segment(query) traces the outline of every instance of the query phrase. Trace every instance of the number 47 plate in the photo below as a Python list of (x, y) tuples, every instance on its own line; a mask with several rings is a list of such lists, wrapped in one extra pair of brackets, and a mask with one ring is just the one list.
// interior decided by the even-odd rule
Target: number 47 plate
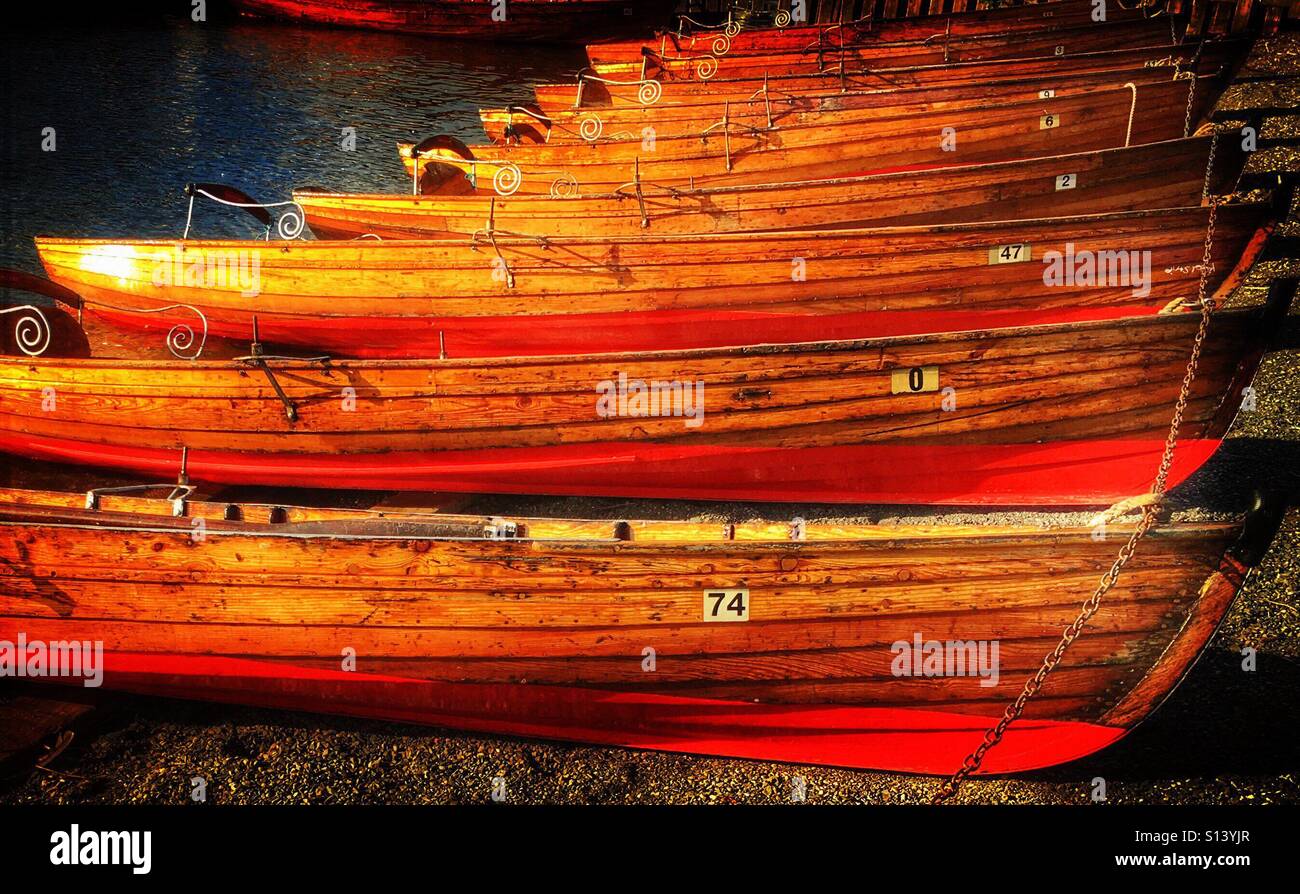
[(736, 622), (749, 620), (749, 591), (745, 589), (721, 589), (703, 591), (703, 621), (708, 622)]

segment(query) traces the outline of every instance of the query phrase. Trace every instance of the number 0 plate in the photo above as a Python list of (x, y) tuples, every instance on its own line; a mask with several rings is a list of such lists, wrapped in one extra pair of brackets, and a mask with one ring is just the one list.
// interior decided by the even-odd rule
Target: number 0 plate
[(935, 392), (939, 390), (939, 366), (922, 366), (896, 369), (891, 371), (891, 394), (920, 393)]
[(749, 607), (750, 599), (748, 589), (721, 589), (703, 591), (703, 621), (708, 622), (743, 622), (749, 620)]

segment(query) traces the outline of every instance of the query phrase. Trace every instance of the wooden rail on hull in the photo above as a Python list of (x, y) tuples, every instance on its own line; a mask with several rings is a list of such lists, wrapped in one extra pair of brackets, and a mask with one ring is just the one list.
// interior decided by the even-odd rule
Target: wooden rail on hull
[[(88, 511), (81, 495), (0, 491), (0, 638), (10, 642), (97, 641), (106, 649), (103, 684), (110, 688), (427, 722), (468, 729), (681, 751), (938, 773), (958, 762), (1054, 643), (1129, 529), (1120, 522), (1100, 541), (1092, 529), (831, 526), (808, 524), (794, 540), (789, 525), (491, 519), (455, 516), (290, 510), (238, 505), (169, 502), (105, 495)], [(1240, 585), (1273, 538), (1277, 513), (1258, 512), (1247, 523), (1167, 523), (1151, 533), (1066, 659), (984, 770), (1002, 772), (1047, 766), (1105, 747), (1153, 711), (1203, 650)], [(901, 664), (918, 643), (964, 650), (961, 672)], [(357, 668), (344, 675), (338, 665), (344, 646), (356, 650)], [(655, 650), (655, 672), (645, 670), (646, 648)]]
[[(261, 341), (327, 352), (334, 356), (425, 357), (517, 356), (690, 348), (924, 333), (1156, 313), (1178, 302), (1195, 302), (1210, 210), (1188, 207), (1154, 211), (949, 226), (703, 236), (543, 237), (498, 236), (444, 240), (250, 242), (226, 240), (152, 241), (37, 239), (37, 249), (52, 281), (81, 295), (89, 311), (132, 328), (194, 325), (196, 309), (211, 335), (252, 341), (255, 316)], [(1265, 203), (1223, 206), (1217, 214), (1209, 288), (1233, 292), (1267, 241), (1275, 211)], [(1091, 254), (1135, 264), (1124, 280), (1046, 283), (1047, 261), (1058, 256), (1063, 266)], [(1044, 178), (1073, 174), (1092, 188), (1086, 168)]]
[[(1197, 325), (1196, 314), (1185, 314), (938, 335), (710, 350), (516, 359), (384, 361), (239, 360), (198, 362), (29, 358), (0, 360), (0, 448), (10, 453), (159, 475), (174, 474), (186, 447), (191, 477), (215, 482), (395, 489), (815, 501), (1005, 504), (1106, 504), (1149, 488)], [(1219, 313), (1206, 343), (1169, 483), (1177, 484), (1214, 452), (1290, 293), (1275, 287), (1263, 322), (1257, 310)]]
[[(522, 193), (511, 196), (477, 195), (336, 194), (302, 191), (293, 193), (315, 235), (322, 238), (354, 238), (365, 235), (404, 239), (482, 235), (489, 229), (504, 234), (555, 237), (598, 235), (626, 237), (887, 226), (932, 225), (1190, 206), (1200, 202), (1212, 136), (1204, 136), (1087, 153), (843, 178), (698, 189), (664, 189), (648, 182), (606, 195), (551, 196)], [(1223, 195), (1233, 190), (1246, 158), (1235, 139), (1218, 139), (1209, 192)]]
[(1020, 57), (1004, 60), (909, 67), (891, 67), (860, 71), (831, 71), (808, 75), (762, 75), (738, 78), (715, 77), (706, 82), (693, 81), (608, 83), (581, 77), (576, 84), (536, 84), (534, 111), (549, 115), (590, 108), (642, 108), (648, 106), (666, 110), (678, 105), (727, 102), (742, 103), (765, 91), (774, 96), (841, 91), (896, 89), (978, 84), (1011, 79), (1040, 80), (1050, 89), (1054, 77), (1136, 68), (1166, 68), (1173, 72), (1199, 68), (1203, 74), (1227, 62), (1244, 58), (1250, 42), (1241, 38), (1185, 44), (1158, 42), (1154, 45), (1124, 50), (1107, 50), (1040, 57)]
[[(773, 129), (836, 120), (824, 114), (875, 109), (881, 116), (923, 114), (947, 109), (960, 116), (966, 107), (1030, 101), (1050, 96), (1070, 96), (1092, 89), (1122, 87), (1130, 83), (1140, 87), (1174, 79), (1175, 70), (1161, 66), (1061, 74), (1048, 78), (1006, 78), (973, 83), (925, 87), (850, 91), (839, 89), (776, 95), (762, 88), (741, 99), (698, 97), (699, 102), (606, 109), (579, 109), (540, 115), (517, 107), (479, 110), (487, 138), (496, 143), (601, 144), (637, 135), (644, 140), (647, 127), (658, 138), (702, 135), (723, 127)], [(1195, 68), (1198, 73), (1226, 84), (1229, 65), (1225, 53), (1200, 57)]]
[[(879, 109), (823, 111), (810, 122), (765, 129), (728, 128), (706, 136), (655, 138), (651, 152), (641, 140), (613, 140), (594, 145), (498, 145), (434, 147), (421, 152), (421, 192), (438, 193), (478, 191), (549, 193), (606, 192), (640, 181), (666, 186), (715, 186), (797, 179), (816, 179), (1116, 148), (1185, 136), (1186, 110), (1191, 100), (1193, 127), (1212, 106), (1217, 90), (1210, 79), (1190, 79), (1100, 88), (1075, 94), (967, 107), (962, 110)], [(401, 148), (410, 175), (415, 173), (409, 145)]]
[(988, 61), (1029, 56), (1051, 56), (1147, 46), (1166, 40), (1176, 42), (1180, 37), (1168, 22), (1141, 21), (1118, 24), (1094, 25), (1063, 29), (893, 44), (873, 44), (791, 52), (774, 52), (738, 57), (705, 55), (666, 59), (650, 56), (633, 63), (608, 63), (591, 66), (595, 76), (606, 80), (707, 81), (720, 74), (733, 77), (791, 74), (813, 74), (834, 69), (848, 72), (883, 68)]
[[(698, 29), (693, 32), (662, 31), (649, 40), (641, 39), (610, 40), (586, 45), (589, 63), (629, 62), (638, 64), (645, 54), (665, 58), (708, 55), (738, 57), (773, 51), (806, 51), (811, 48), (910, 41), (941, 41), (946, 37), (965, 37), (1012, 32), (1074, 27), (1096, 23), (1096, 6), (1086, 0), (1070, 0), (927, 16), (887, 22), (864, 19), (834, 23), (752, 28), (735, 25), (730, 34), (719, 29)], [(1104, 10), (1107, 22), (1137, 21), (1146, 16), (1140, 8), (1126, 9), (1112, 3)]]

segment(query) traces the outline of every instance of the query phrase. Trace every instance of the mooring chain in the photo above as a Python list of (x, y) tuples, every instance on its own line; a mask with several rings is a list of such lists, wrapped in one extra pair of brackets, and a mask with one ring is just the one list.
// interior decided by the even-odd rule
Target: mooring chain
[[(1219, 199), (1210, 198), (1198, 296), (1201, 312), (1199, 324), (1173, 413), (1159, 468), (1150, 494), (1152, 498), (1142, 509), (1142, 516), (1129, 539), (1120, 550), (1115, 561), (1103, 577), (1072, 623), (1066, 628), (1056, 647), (1043, 660), (1038, 670), (1025, 684), (1019, 695), (1005, 710), (998, 722), (986, 732), (981, 742), (963, 761), (961, 765), (939, 788), (931, 799), (931, 804), (941, 804), (953, 797), (965, 779), (979, 769), (988, 751), (1000, 743), (1009, 727), (1021, 717), (1029, 701), (1036, 695), (1069, 648), (1100, 608), (1102, 600), (1117, 582), (1122, 570), (1135, 553), (1137, 545), (1155, 524), (1163, 501), (1180, 431), (1214, 308), (1213, 298), (1207, 295), (1212, 262), (1213, 240)], [(1213, 164), (1214, 141), (1212, 141), (1209, 165)]]

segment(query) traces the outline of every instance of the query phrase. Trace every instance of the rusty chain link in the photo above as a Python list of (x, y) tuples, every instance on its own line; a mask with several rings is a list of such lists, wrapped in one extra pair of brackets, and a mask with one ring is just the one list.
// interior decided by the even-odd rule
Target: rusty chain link
[(1214, 299), (1207, 294), (1213, 263), (1212, 250), (1219, 198), (1209, 196), (1209, 173), (1213, 166), (1217, 138), (1212, 138), (1203, 193), (1208, 201), (1208, 216), (1198, 293), (1201, 317), (1173, 413), (1159, 468), (1151, 492), (1154, 499), (1142, 509), (1142, 517), (1110, 568), (1102, 577), (1095, 591), (1083, 604), (1076, 618), (1064, 631), (1056, 647), (1043, 660), (1038, 670), (1025, 684), (1020, 694), (1005, 710), (998, 722), (986, 732), (981, 742), (963, 761), (961, 765), (939, 788), (931, 799), (931, 804), (941, 804), (953, 797), (965, 779), (980, 768), (986, 754), (1002, 740), (1008, 728), (1022, 715), (1025, 708), (1063, 658), (1066, 651), (1101, 607), (1101, 601), (1117, 582), (1122, 570), (1135, 553), (1138, 544), (1156, 522), (1163, 500), (1179, 434), (1214, 308)]

